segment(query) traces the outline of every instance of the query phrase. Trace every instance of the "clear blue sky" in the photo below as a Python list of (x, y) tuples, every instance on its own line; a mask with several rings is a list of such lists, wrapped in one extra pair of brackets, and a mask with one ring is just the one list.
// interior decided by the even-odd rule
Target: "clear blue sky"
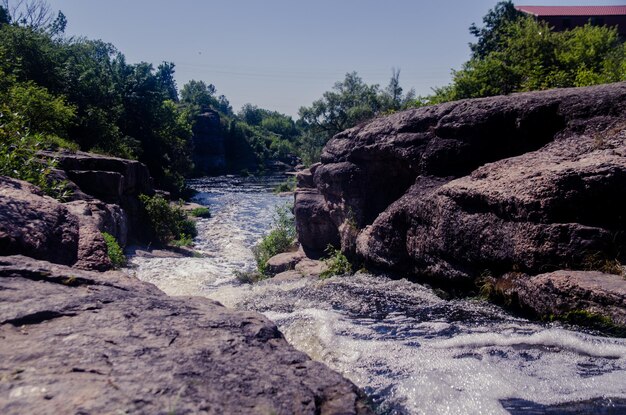
[[(129, 63), (144, 61), (157, 65), (164, 60), (176, 63), (176, 78), (179, 88), (192, 78), (216, 85), (219, 94), (226, 95), (236, 112), (246, 102), (297, 117), (298, 107), (309, 105), (349, 72), (356, 71), (368, 83), (388, 84), (392, 67), (401, 68), (400, 81), (404, 89), (414, 88), (419, 95), (429, 94), (431, 87), (449, 84), (451, 69), (460, 67), (469, 57), (468, 43), (474, 40), (467, 30), (472, 22), (482, 24), (482, 17), (498, 0), (444, 0), (432, 1), (410, 0), (204, 0), (48, 0), (53, 9), (62, 11), (68, 18), (67, 34), (102, 40), (112, 43), (125, 55)], [(519, 0), (516, 5), (618, 5), (626, 1), (562, 0)]]

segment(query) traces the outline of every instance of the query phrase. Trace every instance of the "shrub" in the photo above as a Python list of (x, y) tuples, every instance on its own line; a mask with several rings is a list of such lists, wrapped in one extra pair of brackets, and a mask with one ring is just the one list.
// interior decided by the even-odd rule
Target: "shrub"
[(267, 273), (267, 261), (272, 257), (280, 253), (289, 251), (293, 244), (296, 236), (294, 219), (291, 213), (291, 204), (276, 207), (276, 213), (274, 219), (274, 224), (273, 228), (253, 249), (253, 251), (259, 272), (263, 274)]
[(54, 180), (49, 177), (57, 162), (55, 159), (37, 157), (37, 151), (41, 149), (44, 138), (40, 135), (31, 135), (25, 124), (25, 119), (20, 115), (8, 112), (8, 107), (0, 105), (0, 175), (11, 177), (28, 182), (40, 188), (46, 194), (62, 201), (69, 197), (70, 193), (66, 188), (66, 183)]
[(320, 278), (325, 279), (337, 275), (352, 274), (352, 266), (347, 258), (340, 250), (335, 248), (331, 245), (328, 245), (326, 251), (328, 258), (324, 261), (327, 267), (325, 271), (320, 274)]
[(146, 214), (152, 233), (152, 239), (156, 242), (162, 244), (167, 244), (175, 240), (181, 240), (181, 238), (187, 238), (191, 239), (197, 235), (197, 230), (194, 222), (188, 218), (186, 214), (181, 207), (172, 205), (160, 195), (156, 195), (152, 197), (145, 195), (140, 195), (140, 199)]
[(126, 263), (126, 258), (122, 250), (115, 237), (108, 233), (104, 232), (102, 234), (104, 239), (107, 246), (107, 253), (110, 260), (114, 268), (118, 268), (124, 266)]
[(210, 218), (211, 217), (211, 213), (209, 208), (205, 207), (199, 207), (191, 210), (190, 214), (194, 217), (206, 218)]
[(296, 185), (296, 180), (295, 176), (292, 176), (288, 178), (283, 182), (277, 185), (274, 189), (274, 193), (291, 192), (295, 191)]

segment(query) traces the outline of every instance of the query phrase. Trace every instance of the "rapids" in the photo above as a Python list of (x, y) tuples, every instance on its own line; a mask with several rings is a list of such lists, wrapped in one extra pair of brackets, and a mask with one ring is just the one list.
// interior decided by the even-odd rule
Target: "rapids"
[(517, 317), (495, 306), (476, 299), (443, 300), (427, 287), (406, 281), (362, 273), (320, 281), (308, 279), (282, 282), (267, 281), (252, 285), (239, 283), (233, 272), (254, 269), (254, 260), (251, 248), (271, 226), (275, 206), (292, 201), (292, 197), (272, 194), (271, 189), (282, 177), (264, 178), (219, 177), (194, 180), (189, 184), (200, 192), (194, 201), (211, 207), (212, 217), (198, 221), (199, 236), (194, 240), (196, 250), (204, 254), (203, 258), (162, 258), (132, 257), (129, 272), (173, 295), (201, 295), (220, 301), (227, 307), (259, 311), (275, 322), (291, 344), (346, 376), (366, 392), (379, 413), (390, 414), (613, 414), (626, 413), (626, 340), (603, 337), (554, 323), (540, 324)]

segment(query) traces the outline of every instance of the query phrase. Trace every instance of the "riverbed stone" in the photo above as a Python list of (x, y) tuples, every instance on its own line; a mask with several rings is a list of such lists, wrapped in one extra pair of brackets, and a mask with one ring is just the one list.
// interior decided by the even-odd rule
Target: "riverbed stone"
[(169, 297), (152, 285), (117, 272), (93, 273), (20, 256), (0, 257), (0, 291), (3, 299), (0, 312), (0, 412), (8, 414), (39, 413), (77, 413), (226, 414), (371, 414), (357, 388), (338, 374), (289, 346), (274, 324), (260, 314), (226, 309), (217, 302), (198, 297)]
[(286, 271), (293, 270), (298, 263), (305, 258), (304, 252), (300, 250), (297, 251), (281, 253), (274, 256), (270, 258), (267, 262), (267, 272), (271, 275), (275, 275)]
[(545, 318), (566, 318), (574, 313), (590, 316), (601, 316), (614, 325), (626, 329), (626, 280), (623, 275), (611, 274), (598, 271), (584, 271), (560, 270), (553, 272), (530, 276), (519, 273), (511, 273), (507, 274), (497, 281), (495, 287), (496, 295), (512, 306)]

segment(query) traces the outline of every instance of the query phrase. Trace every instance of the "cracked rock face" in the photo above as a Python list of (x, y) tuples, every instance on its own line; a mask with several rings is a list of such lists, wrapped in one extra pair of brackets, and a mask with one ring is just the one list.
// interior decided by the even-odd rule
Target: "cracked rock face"
[(7, 414), (44, 413), (70, 413), (93, 414), (109, 413), (192, 414), (370, 414), (356, 387), (336, 373), (288, 345), (274, 324), (258, 313), (231, 311), (210, 300), (197, 297), (182, 298), (168, 297), (154, 286), (117, 273), (92, 273), (19, 256), (0, 257), (0, 291), (3, 297), (0, 312), (0, 412)]
[(122, 240), (126, 232), (126, 218), (124, 212), (116, 205), (108, 205), (96, 200), (71, 202), (67, 204), (63, 204), (43, 194), (38, 188), (26, 182), (5, 177), (0, 177), (0, 255), (10, 255), (19, 254), (59, 264), (68, 265), (83, 269), (104, 271), (112, 267), (107, 252), (107, 247), (100, 230), (109, 232)]
[[(517, 270), (532, 275), (565, 268), (585, 269), (587, 258), (602, 254), (607, 260), (626, 255), (626, 99), (626, 82), (593, 87), (564, 89), (460, 101), (400, 112), (342, 132), (329, 141), (322, 154), (322, 163), (312, 171), (313, 185), (303, 175), (296, 196), (295, 210), (299, 239), (304, 248), (320, 249), (320, 244), (338, 240), (343, 252), (369, 266), (417, 275), (449, 285), (466, 283), (486, 270), (495, 275)], [(307, 225), (308, 218), (298, 213), (315, 212), (315, 227)]]

